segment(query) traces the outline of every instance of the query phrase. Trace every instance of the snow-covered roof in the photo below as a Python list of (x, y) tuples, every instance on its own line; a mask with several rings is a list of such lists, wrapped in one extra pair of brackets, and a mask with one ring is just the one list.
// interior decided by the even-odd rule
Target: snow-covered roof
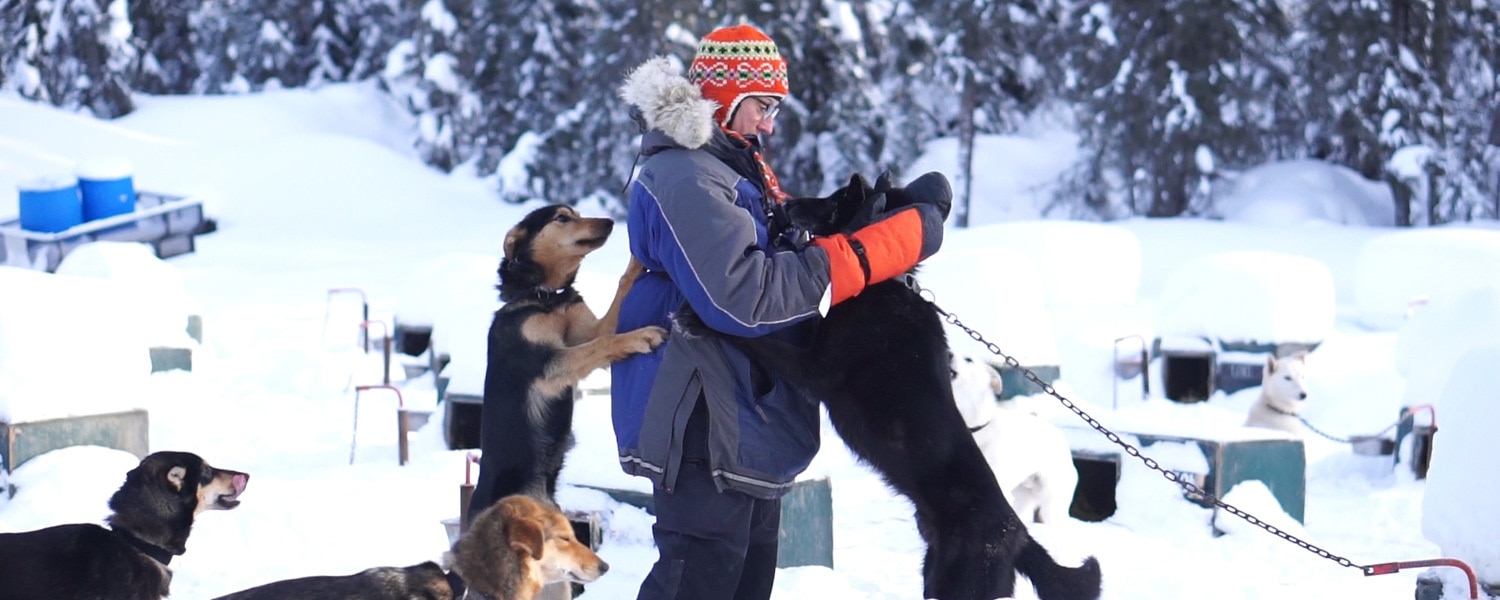
[(1159, 298), (1156, 312), (1158, 333), (1164, 336), (1204, 337), (1225, 341), (1274, 343), (1321, 341), (1334, 327), (1336, 315), (1335, 289), (1331, 272), (1322, 262), (1305, 257), (1266, 251), (1235, 251), (1204, 256), (1177, 267), (1168, 277)]
[(1368, 328), (1385, 330), (1396, 329), (1414, 305), (1428, 298), (1472, 288), (1500, 285), (1500, 232), (1481, 228), (1454, 228), (1410, 229), (1391, 233), (1368, 240), (1360, 253), (1355, 272), (1355, 297), (1360, 323)]
[[(1032, 259), (1022, 252), (1006, 247), (947, 248), (921, 264), (917, 277), (920, 285), (931, 291), (937, 305), (1026, 365), (1056, 365), (1059, 361), (1055, 332), (1045, 306), (1041, 274)], [(958, 353), (998, 361), (986, 348), (957, 327), (950, 325), (946, 327), (950, 348)]]
[(1434, 403), (1460, 357), (1474, 347), (1489, 343), (1500, 343), (1500, 285), (1443, 294), (1416, 308), (1397, 333), (1394, 354), (1395, 370), (1407, 379), (1404, 402), (1409, 405)]

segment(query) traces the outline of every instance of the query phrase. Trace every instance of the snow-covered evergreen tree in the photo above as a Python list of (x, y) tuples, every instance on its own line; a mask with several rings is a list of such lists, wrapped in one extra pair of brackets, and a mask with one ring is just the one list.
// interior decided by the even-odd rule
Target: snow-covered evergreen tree
[(929, 22), (951, 24), (938, 35), (934, 77), (950, 86), (957, 99), (956, 111), (951, 120), (959, 138), (958, 170), (954, 175), (955, 193), (954, 222), (962, 228), (968, 224), (975, 138), (981, 134), (1013, 132), (1020, 119), (1037, 101), (1036, 87), (1045, 81), (1042, 63), (1035, 54), (1050, 16), (1045, 6), (1033, 0), (1008, 0), (997, 2), (975, 2), (971, 0), (944, 0), (928, 3), (922, 12)]
[[(514, 109), (518, 122), (490, 128), (509, 138), (516, 125), (531, 125), (536, 132), (534, 153), (528, 154), (528, 143), (507, 144), (507, 150), (520, 146), (520, 152), (513, 152), (508, 159), (524, 165), (525, 183), (511, 182), (502, 188), (502, 197), (512, 202), (537, 197), (571, 203), (592, 202), (623, 216), (621, 190), (631, 174), (632, 158), (636, 156), (638, 127), (616, 92), (628, 71), (653, 55), (668, 51), (669, 44), (656, 23), (667, 22), (663, 5), (643, 8), (632, 2), (568, 2), (562, 10), (521, 29), (506, 50), (524, 55), (527, 45), (534, 51), (509, 73), (525, 91), (518, 96)], [(519, 5), (513, 8), (537, 11), (544, 7)]]
[(259, 23), (258, 19), (248, 21), (241, 17), (246, 10), (245, 6), (254, 0), (217, 0), (199, 4), (190, 14), (188, 20), (192, 32), (190, 38), (198, 73), (197, 78), (191, 82), (191, 94), (217, 94), (240, 93), (251, 91), (253, 86), (242, 68), (240, 60), (240, 41), (250, 35), (248, 28)]
[(67, 108), (87, 108), (101, 118), (112, 118), (130, 112), (134, 107), (123, 75), (134, 60), (134, 52), (129, 44), (130, 28), (124, 0), (38, 0), (34, 2), (21, 2), (20, 28), (14, 35), (14, 45), (7, 48), (6, 55), (12, 59), (8, 69), (17, 80), (17, 87), (24, 96)]
[(1384, 41), (1385, 4), (1352, 0), (1333, 0), (1325, 2), (1306, 2), (1293, 50), (1298, 66), (1298, 86), (1303, 96), (1302, 106), (1306, 116), (1306, 140), (1310, 155), (1351, 168), (1369, 179), (1381, 179), (1387, 152), (1380, 142), (1379, 92), (1389, 58)]
[(130, 85), (134, 90), (150, 94), (183, 94), (191, 92), (200, 72), (193, 44), (191, 17), (194, 10), (201, 2), (197, 0), (129, 0), (129, 15), (133, 34), (131, 39), (136, 48), (137, 61), (129, 75)]
[(1208, 213), (1213, 180), (1222, 168), (1255, 165), (1269, 158), (1267, 140), (1275, 131), (1274, 109), (1267, 102), (1283, 95), (1290, 83), (1274, 52), (1289, 33), (1282, 11), (1274, 0), (1155, 0), (1151, 2), (1108, 0), (1078, 6), (1067, 23), (1079, 41), (1066, 60), (1081, 67), (1070, 87), (1078, 110), (1085, 155), (1064, 192), (1077, 195), (1091, 212), (1107, 217), (1134, 214), (1162, 217)]
[[(475, 15), (475, 4), (468, 0), (412, 0), (402, 6), (407, 10), (416, 10), (420, 16), (410, 39), (395, 44), (387, 55), (381, 79), (386, 88), (417, 117), (418, 129), (415, 144), (419, 154), (429, 164), (448, 172), (471, 159), (484, 147), (481, 112), (481, 101), (474, 91), (476, 69), (482, 53), (482, 41), (471, 38), (470, 33), (482, 29)], [(486, 106), (484, 110), (498, 110), (499, 106)]]

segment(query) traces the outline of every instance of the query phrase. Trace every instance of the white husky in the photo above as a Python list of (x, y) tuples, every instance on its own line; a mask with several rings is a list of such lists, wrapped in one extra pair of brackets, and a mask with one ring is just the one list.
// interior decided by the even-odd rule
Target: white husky
[(1307, 432), (1300, 415), (1307, 396), (1304, 373), (1306, 352), (1299, 352), (1278, 360), (1275, 356), (1268, 357), (1264, 370), (1260, 395), (1248, 411), (1246, 426), (1281, 430), (1300, 436)]
[(951, 361), (953, 394), (957, 404), (1006, 497), (1022, 520), (1056, 524), (1068, 516), (1078, 477), (1069, 444), (1061, 432), (1049, 421), (1015, 406), (1014, 401), (1000, 402), (996, 400), (1002, 389), (1002, 380), (993, 368), (969, 357), (954, 355)]

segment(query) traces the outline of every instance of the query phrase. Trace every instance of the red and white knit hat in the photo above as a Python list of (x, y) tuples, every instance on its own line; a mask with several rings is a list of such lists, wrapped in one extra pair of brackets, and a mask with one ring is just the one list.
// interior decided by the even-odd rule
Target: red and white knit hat
[(719, 125), (727, 127), (731, 116), (743, 98), (754, 96), (786, 97), (789, 93), (786, 63), (781, 56), (774, 41), (759, 29), (749, 25), (733, 25), (719, 28), (703, 37), (688, 70), (688, 80), (699, 87), (704, 98), (714, 101), (719, 105), (713, 116)]

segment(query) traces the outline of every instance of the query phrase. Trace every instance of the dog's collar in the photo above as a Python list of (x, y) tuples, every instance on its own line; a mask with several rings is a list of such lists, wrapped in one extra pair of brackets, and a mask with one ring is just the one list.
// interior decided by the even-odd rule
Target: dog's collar
[(539, 286), (526, 291), (513, 300), (506, 301), (502, 309), (510, 308), (514, 309), (529, 306), (541, 306), (548, 310), (566, 304), (581, 297), (574, 286), (570, 285), (559, 289), (551, 289)]
[(456, 598), (462, 598), (462, 600), (496, 600), (496, 599), (477, 591), (471, 589), (467, 589), (462, 596), (453, 596)]
[(1265, 406), (1274, 412), (1286, 416), (1295, 417), (1300, 418), (1300, 414), (1290, 411), (1285, 410), (1270, 404), (1271, 403), (1266, 403)]
[(172, 553), (166, 549), (146, 541), (127, 531), (118, 529), (112, 529), (113, 532), (120, 536), (127, 542), (136, 549), (164, 566), (169, 565), (173, 557)]
[(993, 423), (993, 420), (977, 426), (967, 428), (971, 434), (976, 433)]
[(450, 570), (445, 573), (445, 577), (450, 587), (451, 597), (455, 599), (461, 599), (466, 598), (467, 590), (466, 584), (456, 571)]

